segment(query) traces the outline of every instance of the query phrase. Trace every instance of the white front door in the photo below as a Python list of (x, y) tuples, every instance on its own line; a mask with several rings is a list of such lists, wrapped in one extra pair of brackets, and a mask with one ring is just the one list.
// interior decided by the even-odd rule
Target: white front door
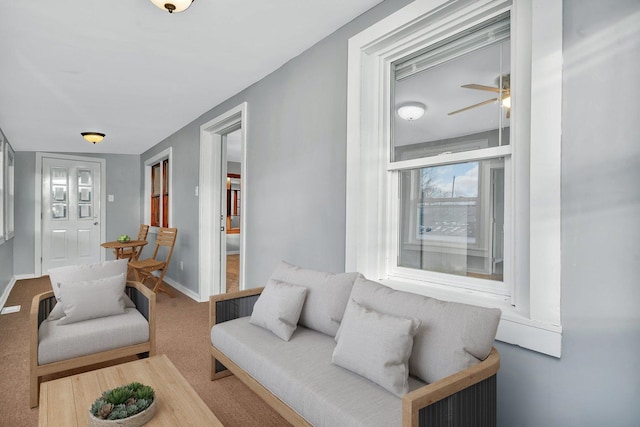
[(101, 162), (75, 159), (71, 160), (44, 157), (42, 163), (42, 274), (46, 274), (50, 268), (69, 265), (101, 262), (101, 211), (100, 207), (101, 183)]

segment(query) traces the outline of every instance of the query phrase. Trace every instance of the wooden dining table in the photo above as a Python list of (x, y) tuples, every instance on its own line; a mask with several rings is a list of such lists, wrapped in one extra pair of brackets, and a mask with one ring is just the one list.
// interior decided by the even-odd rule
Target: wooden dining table
[[(138, 249), (148, 244), (148, 240), (130, 240), (126, 242), (115, 241), (105, 242), (101, 244), (102, 247), (108, 249), (113, 249), (115, 253), (117, 259), (128, 258), (132, 261), (136, 261), (140, 252), (142, 252)], [(132, 248), (132, 252), (125, 255), (124, 250), (128, 248)], [(134, 255), (129, 255), (132, 253)]]

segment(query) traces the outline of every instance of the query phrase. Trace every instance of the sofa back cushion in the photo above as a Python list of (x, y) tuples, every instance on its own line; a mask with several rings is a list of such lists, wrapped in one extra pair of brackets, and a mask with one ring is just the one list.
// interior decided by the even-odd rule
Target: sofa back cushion
[(413, 348), (409, 363), (409, 373), (427, 382), (431, 383), (474, 365), (488, 356), (492, 348), (501, 314), (500, 309), (492, 309), (458, 303), (441, 301), (433, 298), (395, 290), (372, 281), (359, 277), (354, 284), (351, 296), (357, 303), (376, 311), (396, 316), (420, 319), (421, 324), (414, 338)]
[(323, 272), (301, 268), (282, 261), (272, 274), (271, 279), (283, 282), (306, 287), (307, 291), (306, 297), (298, 324), (331, 336), (335, 336), (343, 316), (353, 284), (359, 273), (333, 273)]

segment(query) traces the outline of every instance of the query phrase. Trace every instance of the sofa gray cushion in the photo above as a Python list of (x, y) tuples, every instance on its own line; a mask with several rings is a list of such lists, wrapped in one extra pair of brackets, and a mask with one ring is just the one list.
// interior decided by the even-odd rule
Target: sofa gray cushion
[[(62, 282), (66, 282), (71, 281), (75, 282), (82, 281), (88, 281), (105, 278), (121, 274), (127, 275), (127, 259), (120, 259), (118, 260), (112, 260), (99, 263), (66, 266), (49, 269), (48, 272), (54, 294), (58, 302), (60, 302), (60, 293), (59, 289)], [(49, 314), (48, 319), (53, 320), (59, 319), (64, 316), (63, 307), (58, 303)], [(131, 308), (135, 308), (135, 305), (126, 294), (122, 294), (125, 303), (125, 307)]]
[(352, 299), (349, 302), (340, 327), (340, 336), (332, 356), (333, 363), (358, 374), (378, 384), (395, 395), (401, 397), (408, 392), (408, 360), (411, 354), (414, 336), (420, 324), (419, 320), (409, 319), (380, 313), (362, 306)]
[(354, 281), (361, 274), (357, 273), (333, 273), (323, 272), (301, 268), (282, 261), (272, 274), (271, 279), (279, 280), (285, 282), (306, 287), (307, 294), (300, 318), (299, 324), (331, 336), (335, 336), (343, 316)]
[[(268, 331), (250, 324), (248, 316), (214, 325), (211, 332), (212, 343), (240, 367), (313, 425), (317, 427), (384, 427), (401, 425), (402, 400), (388, 392), (378, 385), (330, 362), (336, 344), (332, 337), (300, 326), (296, 329), (289, 342), (282, 341)], [(409, 378), (410, 391), (426, 384), (414, 378)]]
[(65, 315), (59, 320), (58, 325), (64, 325), (101, 317), (123, 314), (125, 310), (125, 306), (123, 298), (126, 279), (123, 273), (112, 277), (88, 281), (66, 282), (61, 283), (59, 290), (61, 297), (60, 305), (62, 306)]
[(420, 319), (422, 323), (414, 339), (413, 349), (409, 362), (410, 374), (418, 377), (427, 382), (431, 383), (476, 364), (488, 356), (492, 348), (501, 314), (500, 309), (492, 309), (452, 302), (446, 302), (420, 295), (395, 290), (364, 278), (358, 278), (355, 282), (350, 296), (361, 305), (380, 312), (396, 316)]
[(251, 323), (269, 330), (284, 341), (288, 341), (295, 330), (301, 313), (307, 290), (305, 287), (291, 284), (275, 280), (270, 280), (254, 305), (252, 314), (250, 318)]
[(59, 325), (57, 320), (43, 321), (39, 329), (38, 361), (40, 365), (68, 359), (145, 342), (149, 341), (149, 325), (147, 321), (136, 309), (127, 308), (124, 314), (88, 320), (67, 325)]

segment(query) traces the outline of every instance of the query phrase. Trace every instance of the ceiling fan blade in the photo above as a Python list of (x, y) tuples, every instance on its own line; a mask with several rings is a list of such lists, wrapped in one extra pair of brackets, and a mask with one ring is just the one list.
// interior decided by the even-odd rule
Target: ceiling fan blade
[(488, 91), (493, 92), (500, 93), (501, 91), (499, 88), (495, 87), (486, 86), (477, 84), (465, 84), (467, 85), (463, 85), (460, 87), (466, 88), (480, 90)]
[(451, 115), (459, 113), (474, 108), (492, 103), (496, 102), (498, 100), (494, 98), (488, 100), (469, 106), (461, 109), (448, 113), (448, 115)]

